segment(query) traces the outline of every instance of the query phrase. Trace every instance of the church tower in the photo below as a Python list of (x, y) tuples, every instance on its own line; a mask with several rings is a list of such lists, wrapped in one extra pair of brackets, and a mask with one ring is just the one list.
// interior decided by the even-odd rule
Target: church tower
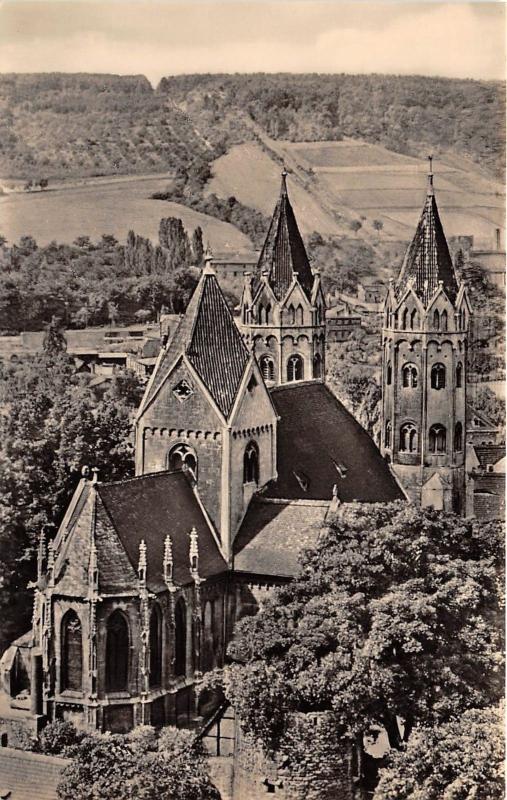
[(426, 199), (414, 238), (407, 251), (397, 281), (391, 282), (385, 304), (382, 338), (383, 356), (382, 454), (390, 461), (397, 476), (411, 500), (418, 504), (465, 514), (465, 423), (467, 368), (467, 341), (471, 310), (465, 286), (458, 282), (438, 212), (433, 183), (432, 162), (431, 156)]
[(245, 340), (253, 349), (267, 385), (277, 385), (296, 381), (323, 380), (325, 372), (325, 304), (319, 273), (312, 270), (287, 192), (285, 168), (282, 173), (281, 191), (259, 259), (255, 273), (247, 275), (241, 303), (241, 323)]

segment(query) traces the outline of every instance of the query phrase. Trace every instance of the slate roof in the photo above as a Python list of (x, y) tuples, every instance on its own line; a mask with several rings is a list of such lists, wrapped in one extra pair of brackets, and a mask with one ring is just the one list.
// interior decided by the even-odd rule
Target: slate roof
[(281, 418), (278, 424), (277, 445), (277, 461), (278, 479), (267, 486), (266, 496), (274, 498), (330, 500), (336, 483), (339, 500), (343, 502), (383, 502), (402, 499), (404, 495), (372, 439), (325, 385), (318, 383), (294, 383), (272, 388), (270, 392), (276, 411)]
[(314, 279), (305, 248), (288, 196), (286, 182), (286, 173), (283, 171), (280, 196), (274, 211), (268, 232), (257, 264), (256, 277), (260, 278), (263, 271), (267, 271), (269, 282), (277, 299), (282, 299), (285, 295), (293, 280), (294, 274), (297, 274), (299, 283), (310, 299)]
[(497, 445), (493, 444), (486, 444), (484, 445), (474, 445), (475, 452), (477, 456), (481, 468), (485, 468), (489, 465), (493, 465), (505, 457), (506, 453), (505, 443)]
[(185, 354), (203, 381), (224, 416), (228, 418), (249, 358), (249, 353), (230, 312), (215, 275), (211, 269), (205, 267), (198, 285), (188, 305), (187, 309), (166, 349), (162, 354), (146, 390), (139, 413), (143, 411), (167, 377), (178, 356)]
[(329, 502), (288, 501), (284, 502), (270, 501), (261, 497), (254, 497), (250, 505), (240, 530), (234, 542), (234, 571), (277, 577), (293, 577), (298, 572), (298, 556), (304, 548), (315, 547), (329, 507)]
[(426, 201), (413, 239), (405, 255), (399, 276), (396, 282), (396, 291), (399, 298), (404, 293), (412, 281), (416, 293), (426, 307), (438, 286), (440, 281), (444, 282), (443, 287), (451, 302), (455, 301), (458, 291), (457, 279), (440, 218), (433, 188), (433, 177), (430, 172)]
[[(114, 483), (97, 484), (97, 490), (106, 512), (131, 564), (137, 569), (139, 557), (139, 544), (144, 538), (147, 548), (147, 582), (150, 589), (157, 591), (164, 590), (163, 573), (164, 541), (167, 535), (171, 535), (174, 564), (174, 581), (182, 586), (192, 581), (189, 566), (189, 533), (194, 526), (198, 534), (199, 562), (199, 575), (205, 578), (225, 571), (227, 566), (185, 473), (179, 471), (154, 473)], [(98, 552), (99, 574), (101, 570), (101, 563)]]

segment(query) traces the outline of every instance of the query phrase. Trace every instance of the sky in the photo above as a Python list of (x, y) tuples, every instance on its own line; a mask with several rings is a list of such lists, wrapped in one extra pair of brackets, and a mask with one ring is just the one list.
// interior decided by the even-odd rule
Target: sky
[(505, 79), (505, 2), (414, 2), (407, 0), (378, 2), (329, 0), (325, 2), (302, 0), (280, 0), (273, 2), (187, 0), (183, 2), (140, 0), (131, 3), (126, 0), (0, 0), (0, 72), (103, 72), (119, 74), (145, 74), (155, 85), (163, 75), (204, 72), (323, 72), (415, 74), (484, 79)]

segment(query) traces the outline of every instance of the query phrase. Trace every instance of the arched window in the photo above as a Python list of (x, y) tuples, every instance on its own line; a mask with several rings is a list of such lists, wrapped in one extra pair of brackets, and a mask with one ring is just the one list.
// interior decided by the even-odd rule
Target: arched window
[(458, 421), (455, 426), (454, 439), (454, 451), (458, 452), (462, 451), (463, 447), (463, 439), (462, 424)]
[(446, 453), (446, 429), (441, 425), (438, 424), (431, 427), (429, 433), (429, 453)]
[(288, 307), (287, 312), (287, 318), (288, 322), (290, 325), (294, 325), (295, 321), (295, 309), (293, 305), (292, 304)]
[(402, 373), (402, 386), (405, 388), (416, 388), (418, 381), (418, 375), (416, 366), (412, 364), (408, 364), (403, 366)]
[(214, 610), (212, 602), (208, 600), (205, 604), (203, 616), (203, 637), (202, 660), (202, 671), (207, 671), (213, 668), (214, 662)]
[(263, 324), (265, 320), (264, 310), (264, 306), (261, 302), (258, 307), (258, 320), (259, 324)]
[(119, 611), (115, 611), (109, 617), (107, 623), (106, 650), (106, 691), (113, 692), (127, 691), (128, 687), (129, 663), (129, 632), (127, 620), (123, 614)]
[(414, 308), (411, 313), (410, 324), (411, 329), (414, 330), (418, 328), (419, 326), (419, 316), (417, 310)]
[(185, 600), (181, 596), (176, 603), (174, 613), (175, 617), (174, 662), (174, 671), (176, 676), (186, 676), (186, 653), (187, 631), (187, 618)]
[(394, 315), (394, 328), (397, 329), (398, 329), (398, 312), (396, 311)]
[(159, 606), (155, 605), (152, 610), (150, 618), (149, 640), (150, 652), (150, 670), (149, 679), (150, 687), (157, 687), (161, 685), (162, 679), (162, 615)]
[(432, 366), (431, 373), (431, 388), (439, 390), (445, 388), (446, 382), (446, 369), (444, 364), (440, 363), (437, 363)]
[(408, 326), (408, 309), (405, 308), (403, 312), (402, 319), (402, 330), (406, 330)]
[(270, 324), (271, 322), (271, 313), (272, 309), (270, 304), (269, 303), (266, 307), (265, 312), (265, 320), (266, 324)]
[(392, 426), (390, 421), (387, 421), (385, 427), (384, 443), (385, 447), (391, 447)]
[(461, 362), (458, 362), (456, 369), (456, 387), (458, 388), (462, 388), (463, 382), (463, 366)]
[(188, 470), (196, 481), (197, 479), (197, 458), (193, 449), (187, 445), (183, 444), (177, 444), (169, 451), (167, 462), (169, 470)]
[(399, 449), (403, 452), (416, 452), (418, 444), (417, 441), (417, 429), (413, 423), (406, 423), (400, 427), (400, 442)]
[(258, 484), (259, 480), (259, 453), (257, 444), (252, 441), (247, 444), (244, 454), (244, 468), (243, 483), (249, 483), (254, 482)]
[(61, 660), (61, 685), (62, 691), (69, 690), (78, 691), (82, 691), (82, 630), (80, 621), (78, 615), (73, 610), (69, 610), (63, 618), (61, 628), (61, 645), (62, 649)]
[(299, 304), (296, 309), (295, 318), (296, 324), (298, 325), (302, 325), (304, 320), (304, 315), (303, 308), (301, 304)]
[(433, 327), (436, 331), (440, 330), (440, 315), (438, 309), (435, 309), (433, 316)]
[(263, 377), (265, 381), (274, 381), (275, 377), (275, 368), (274, 361), (272, 357), (268, 355), (263, 355), (260, 359), (259, 364)]
[(320, 354), (316, 353), (313, 359), (313, 379), (320, 379), (322, 376), (322, 358)]
[(448, 327), (448, 315), (446, 310), (444, 309), (442, 312), (440, 322), (440, 327), (442, 331), (447, 331)]
[(392, 381), (392, 367), (390, 362), (388, 362), (386, 372), (386, 383), (387, 385), (391, 385)]
[(287, 364), (287, 381), (290, 382), (302, 380), (304, 376), (304, 365), (302, 357), (298, 354), (294, 354), (289, 357)]

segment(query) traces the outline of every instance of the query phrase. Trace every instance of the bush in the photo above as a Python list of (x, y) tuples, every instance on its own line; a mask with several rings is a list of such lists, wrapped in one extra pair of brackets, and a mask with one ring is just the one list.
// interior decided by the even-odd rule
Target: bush
[(38, 752), (48, 755), (66, 755), (73, 751), (75, 747), (81, 743), (86, 735), (84, 732), (78, 731), (70, 721), (57, 720), (48, 724), (39, 735), (36, 748)]

